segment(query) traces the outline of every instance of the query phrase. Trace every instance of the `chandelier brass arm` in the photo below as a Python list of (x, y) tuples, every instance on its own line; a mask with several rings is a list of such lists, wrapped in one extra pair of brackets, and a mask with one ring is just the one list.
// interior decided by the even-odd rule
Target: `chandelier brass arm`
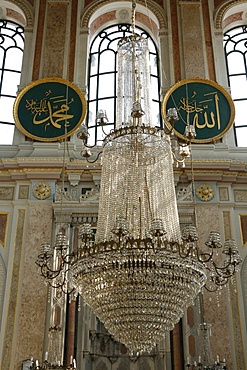
[[(95, 314), (115, 340), (125, 345), (132, 356), (151, 351), (164, 336), (166, 332), (171, 331), (206, 284), (208, 289), (215, 291), (222, 288), (235, 273), (237, 265), (242, 261), (235, 244), (226, 241), (222, 252), (230, 259), (220, 265), (215, 257), (221, 247), (220, 234), (214, 231), (210, 232), (206, 245), (209, 253), (198, 247), (198, 234), (195, 226), (187, 225), (181, 232), (180, 228), (173, 171), (173, 162), (183, 166), (186, 158), (191, 157), (192, 187), (194, 192), (194, 179), (191, 143), (196, 134), (194, 125), (185, 125), (185, 143), (181, 144), (174, 135), (172, 130), (168, 133), (163, 129), (155, 127), (152, 123), (148, 40), (135, 34), (133, 21), (133, 35), (120, 40), (118, 51), (118, 87), (115, 129), (104, 138), (102, 148), (102, 165), (97, 230), (94, 237), (90, 223), (82, 224), (78, 233), (80, 244), (74, 254), (69, 254), (68, 243), (60, 236), (54, 246), (54, 256), (47, 258), (45, 249), (39, 256), (41, 271), (49, 285), (53, 284), (52, 274), (54, 274), (55, 285), (64, 291), (73, 289), (73, 295), (81, 295), (84, 302), (90, 306)], [(82, 155), (87, 161), (91, 154), (87, 142), (89, 135), (84, 124), (78, 134), (84, 145)], [(107, 123), (106, 111), (100, 110), (95, 122), (102, 127)], [(166, 118), (174, 125), (178, 118), (176, 109), (170, 108)], [(193, 191), (194, 215), (196, 226), (196, 199)], [(136, 1), (132, 2), (133, 14)], [(53, 261), (53, 268), (49, 264), (49, 259)]]

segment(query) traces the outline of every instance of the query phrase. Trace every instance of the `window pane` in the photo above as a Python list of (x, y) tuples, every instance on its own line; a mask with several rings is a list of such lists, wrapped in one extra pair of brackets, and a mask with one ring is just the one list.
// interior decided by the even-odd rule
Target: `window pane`
[(228, 57), (228, 62), (229, 74), (235, 74), (237, 70), (237, 73), (245, 73), (246, 71), (244, 56), (242, 53), (238, 52), (232, 52)]
[(114, 123), (114, 98), (110, 99), (103, 99), (98, 101), (98, 110), (102, 109), (106, 111), (109, 122)]
[(247, 127), (237, 127), (236, 129), (237, 141), (237, 145), (240, 147), (246, 147), (247, 145)]
[(90, 102), (88, 109), (88, 127), (94, 126), (96, 123), (96, 101), (92, 102)]
[(156, 102), (152, 101), (152, 125), (159, 127), (161, 126), (160, 117), (160, 109), (159, 102)]
[(94, 145), (95, 143), (96, 127), (92, 128), (89, 128), (88, 131), (89, 136), (87, 142), (88, 145)]
[(246, 120), (246, 116), (247, 98), (246, 100), (240, 101), (235, 101), (235, 125), (238, 126), (245, 125), (247, 124)]
[(158, 82), (157, 78), (153, 77), (151, 79), (151, 84), (152, 94), (151, 92), (152, 99), (157, 100), (159, 100), (159, 95)]
[(99, 78), (99, 91), (98, 98), (100, 98), (114, 96), (115, 90), (114, 92), (115, 82), (115, 74), (111, 73), (112, 74), (107, 73), (109, 74), (100, 75)]
[(96, 38), (92, 45), (91, 52), (94, 53), (98, 52), (99, 48), (99, 43), (100, 45), (101, 40), (100, 38)]
[(115, 54), (114, 52), (110, 50), (107, 50), (102, 53), (101, 52), (100, 59), (100, 64), (99, 73), (103, 73), (109, 71), (114, 71), (115, 69)]
[(95, 76), (93, 77), (91, 77), (90, 82), (89, 100), (93, 100), (96, 99), (97, 87), (97, 78), (99, 77)]
[(5, 124), (1, 124), (0, 122), (0, 145), (7, 144), (11, 145), (13, 141), (14, 127), (16, 126)]
[(2, 94), (5, 95), (10, 95), (15, 97), (17, 94), (17, 86), (19, 85), (20, 79), (20, 73), (16, 72), (12, 72), (4, 71), (2, 85)]
[(1, 112), (0, 121), (3, 122), (14, 123), (13, 112), (13, 106), (15, 99), (16, 98), (5, 97), (1, 96), (0, 99), (0, 114)]
[(246, 75), (239, 75), (241, 76), (236, 76), (230, 77), (230, 81), (231, 91), (233, 98), (234, 99), (242, 99), (246, 97), (247, 97), (247, 86)]
[(150, 54), (150, 73), (154, 75), (157, 75), (157, 55)]
[(23, 54), (23, 51), (17, 48), (11, 48), (7, 50), (6, 55), (5, 68), (10, 69), (15, 71), (19, 71), (21, 70)]
[(91, 57), (91, 73), (92, 75), (97, 73), (98, 69), (98, 60), (99, 54), (97, 53), (98, 54), (93, 54)]

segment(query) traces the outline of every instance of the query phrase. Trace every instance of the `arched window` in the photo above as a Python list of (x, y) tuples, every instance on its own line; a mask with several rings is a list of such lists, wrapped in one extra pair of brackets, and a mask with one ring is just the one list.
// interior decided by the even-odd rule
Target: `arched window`
[(0, 20), (0, 144), (12, 144), (14, 129), (13, 106), (17, 94), (17, 90), (20, 80), (23, 54), (24, 42), (24, 29), (16, 23), (5, 20)]
[(228, 79), (228, 82), (231, 89), (231, 94), (235, 104), (236, 112), (235, 125), (234, 127), (236, 146), (247, 147), (247, 126), (246, 115), (247, 93), (247, 26), (240, 26), (227, 31), (224, 35), (224, 48), (226, 59)]
[[(101, 108), (107, 111), (107, 117), (109, 121), (104, 129), (107, 134), (113, 129), (116, 118), (117, 79), (117, 45), (119, 40), (132, 34), (131, 26), (127, 24), (119, 24), (105, 29), (96, 36), (91, 44), (89, 57), (88, 98), (88, 110), (87, 123), (89, 134), (88, 144), (93, 145), (100, 144), (104, 136), (101, 127), (97, 127), (96, 122), (96, 114)], [(160, 99), (159, 92), (160, 90), (158, 69), (158, 55), (156, 47), (153, 41), (148, 33), (136, 27), (135, 32), (148, 39), (150, 59), (150, 73), (152, 93), (152, 114), (153, 124), (157, 126), (161, 126), (160, 105)]]

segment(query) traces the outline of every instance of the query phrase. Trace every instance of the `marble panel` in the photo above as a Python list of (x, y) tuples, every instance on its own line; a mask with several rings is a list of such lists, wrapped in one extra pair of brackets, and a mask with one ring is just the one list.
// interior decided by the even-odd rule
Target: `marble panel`
[(205, 46), (206, 50), (207, 64), (208, 74), (208, 78), (214, 81), (216, 81), (216, 75), (215, 66), (214, 53), (213, 46), (211, 29), (210, 18), (210, 14), (208, 1), (202, 1), (203, 24), (204, 28)]
[(14, 194), (14, 187), (9, 187), (5, 186), (7, 187), (0, 187), (0, 200), (13, 200)]
[(1, 244), (4, 248), (5, 247), (7, 231), (8, 215), (8, 213), (0, 212), (0, 246)]
[(18, 12), (12, 9), (7, 8), (6, 10), (7, 14), (7, 16), (13, 19), (18, 23), (24, 26), (26, 25), (26, 22), (24, 17)]
[(19, 189), (18, 199), (28, 199), (29, 197), (29, 185), (21, 185), (20, 184)]
[[(13, 345), (15, 334), (16, 326), (15, 328), (16, 319), (18, 296), (18, 292), (20, 288), (21, 283), (19, 279), (20, 275), (20, 269), (22, 253), (23, 243), (24, 228), (26, 212), (24, 209), (19, 209), (17, 216), (16, 230), (14, 246), (14, 252), (12, 273), (9, 296), (8, 309), (8, 314), (6, 322), (7, 324), (5, 328), (4, 343), (3, 347), (4, 349), (3, 357), (2, 358), (1, 369), (9, 369), (11, 365), (10, 361), (13, 357), (12, 358)], [(20, 367), (19, 365), (16, 369)]]
[(35, 262), (38, 253), (39, 247), (42, 242), (50, 242), (52, 230), (52, 202), (40, 203), (42, 202), (32, 202), (29, 207), (27, 224), (26, 229), (26, 242), (24, 247), (23, 276), (21, 283), (22, 287), (21, 291), (20, 306), (20, 311), (18, 319), (18, 326), (16, 329), (17, 335), (15, 361), (16, 366), (20, 366), (21, 361), (32, 356), (42, 359), (42, 352), (44, 336), (45, 318), (46, 307), (47, 289), (42, 278), (37, 272), (37, 266)]
[(204, 40), (202, 35), (201, 18), (201, 10), (199, 5), (181, 5), (181, 16), (182, 38), (184, 54), (184, 63), (185, 77), (188, 78), (205, 77), (204, 56)]
[(247, 202), (247, 190), (236, 189), (235, 191), (234, 189), (234, 196), (235, 202)]
[(227, 187), (219, 187), (219, 200), (222, 201), (229, 201), (229, 192)]
[(242, 215), (238, 216), (240, 217), (240, 225), (242, 241), (242, 246), (246, 246), (247, 244), (247, 215)]
[[(42, 47), (44, 36), (45, 13), (46, 11), (46, 1), (41, 1), (39, 5), (38, 23), (37, 28), (37, 32), (35, 48), (34, 57), (33, 67), (32, 80), (36, 80), (40, 78), (40, 71), (42, 59)], [(43, 75), (42, 73), (42, 77), (46, 77)]]
[(70, 35), (70, 44), (69, 63), (69, 77), (68, 75), (69, 81), (73, 82), (74, 80), (75, 59), (76, 55), (76, 47), (77, 27), (77, 22), (75, 22), (75, 14), (77, 14), (78, 10), (78, 0), (72, 0), (71, 12), (71, 16)]
[(225, 19), (223, 22), (222, 27), (224, 29), (232, 23), (239, 21), (242, 21), (243, 16), (243, 12), (239, 12), (234, 14), (233, 14)]
[(47, 15), (46, 36), (44, 42), (44, 62), (43, 73), (45, 77), (63, 77), (64, 57), (66, 53), (65, 48), (65, 44), (67, 29), (67, 13), (68, 7), (67, 3), (48, 3)]
[[(226, 358), (228, 368), (232, 369), (230, 332), (228, 316), (228, 295), (226, 289), (222, 289), (219, 294), (207, 292), (204, 288), (203, 295), (204, 321), (212, 325), (212, 335), (210, 338), (213, 359), (218, 355), (222, 358)], [(203, 247), (210, 231), (213, 230), (220, 231), (220, 220), (218, 206), (217, 204), (198, 204), (196, 208), (197, 214), (197, 221), (200, 247)], [(219, 341), (218, 338), (221, 338), (224, 337), (224, 341)]]
[(193, 335), (190, 335), (188, 338), (189, 352), (190, 356), (194, 357), (196, 355), (196, 351), (195, 338)]
[(173, 62), (174, 74), (174, 78), (175, 82), (177, 82), (182, 79), (181, 73), (181, 69), (180, 50), (179, 34), (178, 17), (177, 3), (171, 0), (170, 3), (171, 19), (172, 39)]
[(244, 348), (242, 338), (242, 331), (240, 317), (238, 292), (235, 284), (229, 284), (229, 291), (231, 303), (231, 309), (233, 324), (234, 345), (235, 351), (235, 355), (237, 366), (236, 368), (239, 370), (246, 370), (244, 354)]
[(116, 12), (114, 9), (113, 11), (105, 13), (100, 16), (93, 21), (90, 27), (90, 33), (95, 33), (100, 27), (106, 23), (116, 19)]
[(224, 235), (225, 239), (229, 239), (232, 238), (231, 220), (230, 217), (230, 211), (222, 211), (223, 224), (224, 230)]

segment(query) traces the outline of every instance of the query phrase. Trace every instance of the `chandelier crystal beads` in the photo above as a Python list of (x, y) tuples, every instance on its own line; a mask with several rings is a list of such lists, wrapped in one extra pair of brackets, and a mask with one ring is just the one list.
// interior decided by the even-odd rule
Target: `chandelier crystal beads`
[[(229, 277), (233, 275), (241, 260), (233, 241), (228, 241), (224, 248), (226, 259), (219, 268), (213, 260), (213, 250), (221, 247), (218, 233), (212, 232), (207, 243), (210, 252), (204, 252), (199, 248), (196, 228), (190, 225), (180, 232), (173, 173), (173, 160), (177, 158), (177, 154), (173, 152), (170, 137), (164, 130), (154, 127), (151, 122), (151, 110), (147, 40), (134, 34), (120, 41), (119, 46), (118, 91), (118, 108), (116, 129), (104, 138), (102, 153), (102, 172), (97, 230), (95, 241), (90, 224), (82, 224), (79, 233), (81, 241), (79, 248), (73, 254), (69, 254), (66, 242), (60, 235), (55, 244), (54, 250), (55, 258), (45, 243), (37, 261), (43, 275), (55, 287), (61, 286), (80, 294), (116, 340), (126, 345), (133, 355), (149, 352), (164, 335), (173, 328), (209, 279), (210, 290), (215, 290), (218, 286), (225, 285)], [(191, 153), (185, 146), (180, 157), (181, 161)], [(176, 120), (175, 112), (171, 111), (171, 120)], [(188, 139), (194, 131), (188, 128)], [(53, 267), (51, 260), (61, 263)], [(84, 131), (82, 137), (86, 140), (88, 134)]]

